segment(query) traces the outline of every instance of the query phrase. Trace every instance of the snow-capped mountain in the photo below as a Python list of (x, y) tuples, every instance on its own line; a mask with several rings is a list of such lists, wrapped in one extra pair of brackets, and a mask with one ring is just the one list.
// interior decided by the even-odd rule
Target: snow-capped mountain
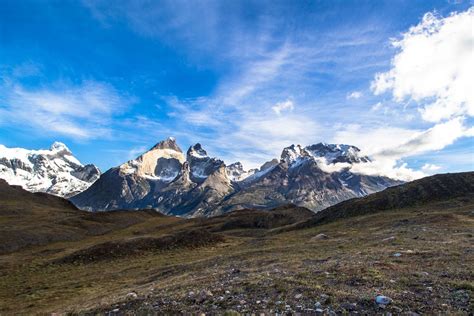
[(399, 181), (382, 176), (370, 176), (351, 172), (352, 166), (371, 162), (370, 158), (361, 154), (360, 150), (356, 146), (319, 143), (311, 146), (292, 145), (283, 149), (279, 162), (275, 159), (266, 163), (254, 174), (237, 183), (238, 189), (235, 193), (225, 199), (219, 206), (216, 212), (221, 213), (243, 208), (264, 208), (288, 203), (292, 203), (310, 208), (315, 212), (347, 199), (362, 196), (402, 183)]
[(92, 164), (84, 165), (80, 163), (63, 143), (58, 142), (54, 142), (51, 146), (49, 150), (31, 150), (20, 148), (10, 148), (0, 145), (0, 178), (5, 179), (10, 185), (18, 185), (31, 192), (44, 192), (64, 197), (69, 197), (85, 190), (95, 181), (99, 178), (100, 172), (98, 168)]
[(244, 168), (241, 162), (234, 162), (236, 163), (231, 164), (226, 168), (228, 176), (232, 181), (237, 182), (242, 181), (250, 176), (254, 174), (259, 170), (257, 169), (251, 169), (247, 171)]
[(259, 169), (245, 170), (240, 162), (226, 166), (222, 160), (210, 157), (199, 143), (190, 147), (185, 155), (172, 137), (157, 144), (148, 151), (135, 159), (107, 171), (90, 188), (71, 199), (78, 207), (89, 210), (133, 209), (153, 208), (164, 213), (191, 217), (216, 215), (246, 207), (263, 208), (292, 203), (308, 207), (313, 210), (317, 211), (346, 199), (366, 195), (400, 183), (399, 181), (380, 176), (369, 176), (351, 172), (351, 167), (357, 164), (370, 163), (370, 158), (361, 154), (360, 150), (355, 146), (320, 143), (308, 146), (292, 145), (283, 149), (280, 159), (274, 159), (262, 165)]
[(192, 145), (187, 152), (186, 157), (173, 138), (169, 138), (157, 144), (148, 151), (137, 158), (105, 172), (89, 189), (70, 200), (82, 209), (95, 210), (154, 208), (166, 214), (197, 216), (204, 215), (217, 206), (227, 194), (233, 191), (232, 184), (227, 174), (224, 162), (214, 158), (210, 158), (200, 144)]

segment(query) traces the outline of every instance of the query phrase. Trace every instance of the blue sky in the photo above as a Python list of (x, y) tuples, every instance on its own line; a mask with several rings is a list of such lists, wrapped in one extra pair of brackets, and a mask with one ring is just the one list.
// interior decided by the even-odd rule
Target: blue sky
[[(94, 163), (104, 171), (134, 157), (164, 138), (174, 135), (183, 149), (200, 141), (211, 155), (220, 157), (229, 163), (240, 160), (248, 167), (254, 167), (278, 155), (283, 147), (296, 143), (307, 145), (319, 142), (342, 142), (356, 145), (382, 162), (375, 167), (384, 171), (416, 175), (473, 169), (472, 93), (464, 84), (473, 77), (462, 69), (472, 65), (472, 34), (466, 21), (473, 21), (469, 1), (101, 1), (20, 1), (0, 0), (0, 143), (9, 147), (46, 148), (55, 140), (65, 142), (83, 163)], [(450, 76), (455, 79), (447, 81), (429, 79)]]

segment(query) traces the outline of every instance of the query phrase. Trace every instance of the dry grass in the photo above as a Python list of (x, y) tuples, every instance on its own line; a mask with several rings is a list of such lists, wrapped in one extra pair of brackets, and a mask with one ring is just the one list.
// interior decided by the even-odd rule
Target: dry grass
[[(225, 236), (223, 241), (193, 248), (150, 249), (132, 256), (118, 257), (107, 260), (94, 260), (63, 264), (53, 263), (72, 254), (105, 242), (124, 241), (139, 237), (158, 238), (181, 231), (202, 227), (213, 228), (201, 221), (186, 221), (174, 218), (156, 217), (98, 236), (87, 236), (80, 240), (52, 242), (46, 245), (32, 247), (13, 253), (0, 256), (0, 314), (68, 313), (112, 311), (117, 308), (122, 312), (203, 312), (220, 313), (231, 310), (242, 312), (310, 311), (318, 301), (326, 308), (341, 312), (353, 310), (368, 313), (382, 312), (373, 302), (375, 294), (389, 295), (394, 300), (385, 310), (394, 313), (407, 312), (465, 314), (472, 310), (474, 252), (472, 247), (474, 220), (472, 213), (474, 203), (456, 201), (344, 219), (314, 227), (277, 234), (257, 229), (237, 229), (219, 232)], [(319, 233), (328, 235), (328, 239), (310, 240)], [(127, 298), (127, 293), (134, 291), (139, 296), (135, 299)], [(213, 293), (205, 297), (198, 295), (203, 289)], [(188, 295), (192, 290), (196, 295)]]

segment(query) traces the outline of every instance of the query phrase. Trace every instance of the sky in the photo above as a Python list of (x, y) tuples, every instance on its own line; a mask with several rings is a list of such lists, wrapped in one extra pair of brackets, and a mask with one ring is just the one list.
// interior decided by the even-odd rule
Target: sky
[(64, 142), (82, 163), (95, 163), (103, 171), (135, 157), (169, 136), (175, 137), (183, 150), (199, 141), (211, 156), (218, 156), (227, 163), (241, 161), (247, 168), (256, 167), (280, 154), (283, 148), (292, 144), (341, 143), (355, 145), (374, 160), (362, 173), (377, 173), (408, 180), (430, 174), (474, 170), (474, 91), (472, 87), (474, 63), (474, 9), (468, 0), (423, 1), (244, 1), (182, 0), (162, 1), (100, 1), (0, 0), (0, 143), (8, 147), (47, 148), (55, 141)]

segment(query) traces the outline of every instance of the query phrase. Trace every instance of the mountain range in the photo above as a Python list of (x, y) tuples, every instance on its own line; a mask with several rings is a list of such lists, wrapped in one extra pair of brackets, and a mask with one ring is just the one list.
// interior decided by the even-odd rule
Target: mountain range
[(84, 165), (75, 158), (69, 149), (65, 144), (58, 142), (54, 142), (48, 150), (29, 150), (21, 148), (10, 148), (0, 145), (0, 178), (5, 180), (12, 185), (18, 185), (31, 192), (44, 192), (64, 197), (70, 197), (85, 190), (95, 181), (99, 178), (100, 172), (98, 168), (91, 164)]
[[(88, 188), (70, 199), (79, 208), (92, 211), (122, 209), (154, 209), (166, 214), (190, 217), (213, 216), (244, 208), (268, 208), (291, 203), (317, 211), (346, 199), (364, 196), (402, 182), (382, 176), (370, 176), (351, 172), (351, 165), (370, 163), (370, 158), (361, 154), (356, 146), (319, 143), (305, 147), (293, 145), (283, 149), (280, 159), (274, 159), (263, 164), (260, 168), (246, 171), (239, 161), (228, 166), (220, 159), (210, 157), (200, 143), (191, 146), (185, 154), (172, 137), (160, 142), (137, 158), (110, 169)], [(344, 163), (349, 167), (334, 171), (328, 169), (338, 163)]]

